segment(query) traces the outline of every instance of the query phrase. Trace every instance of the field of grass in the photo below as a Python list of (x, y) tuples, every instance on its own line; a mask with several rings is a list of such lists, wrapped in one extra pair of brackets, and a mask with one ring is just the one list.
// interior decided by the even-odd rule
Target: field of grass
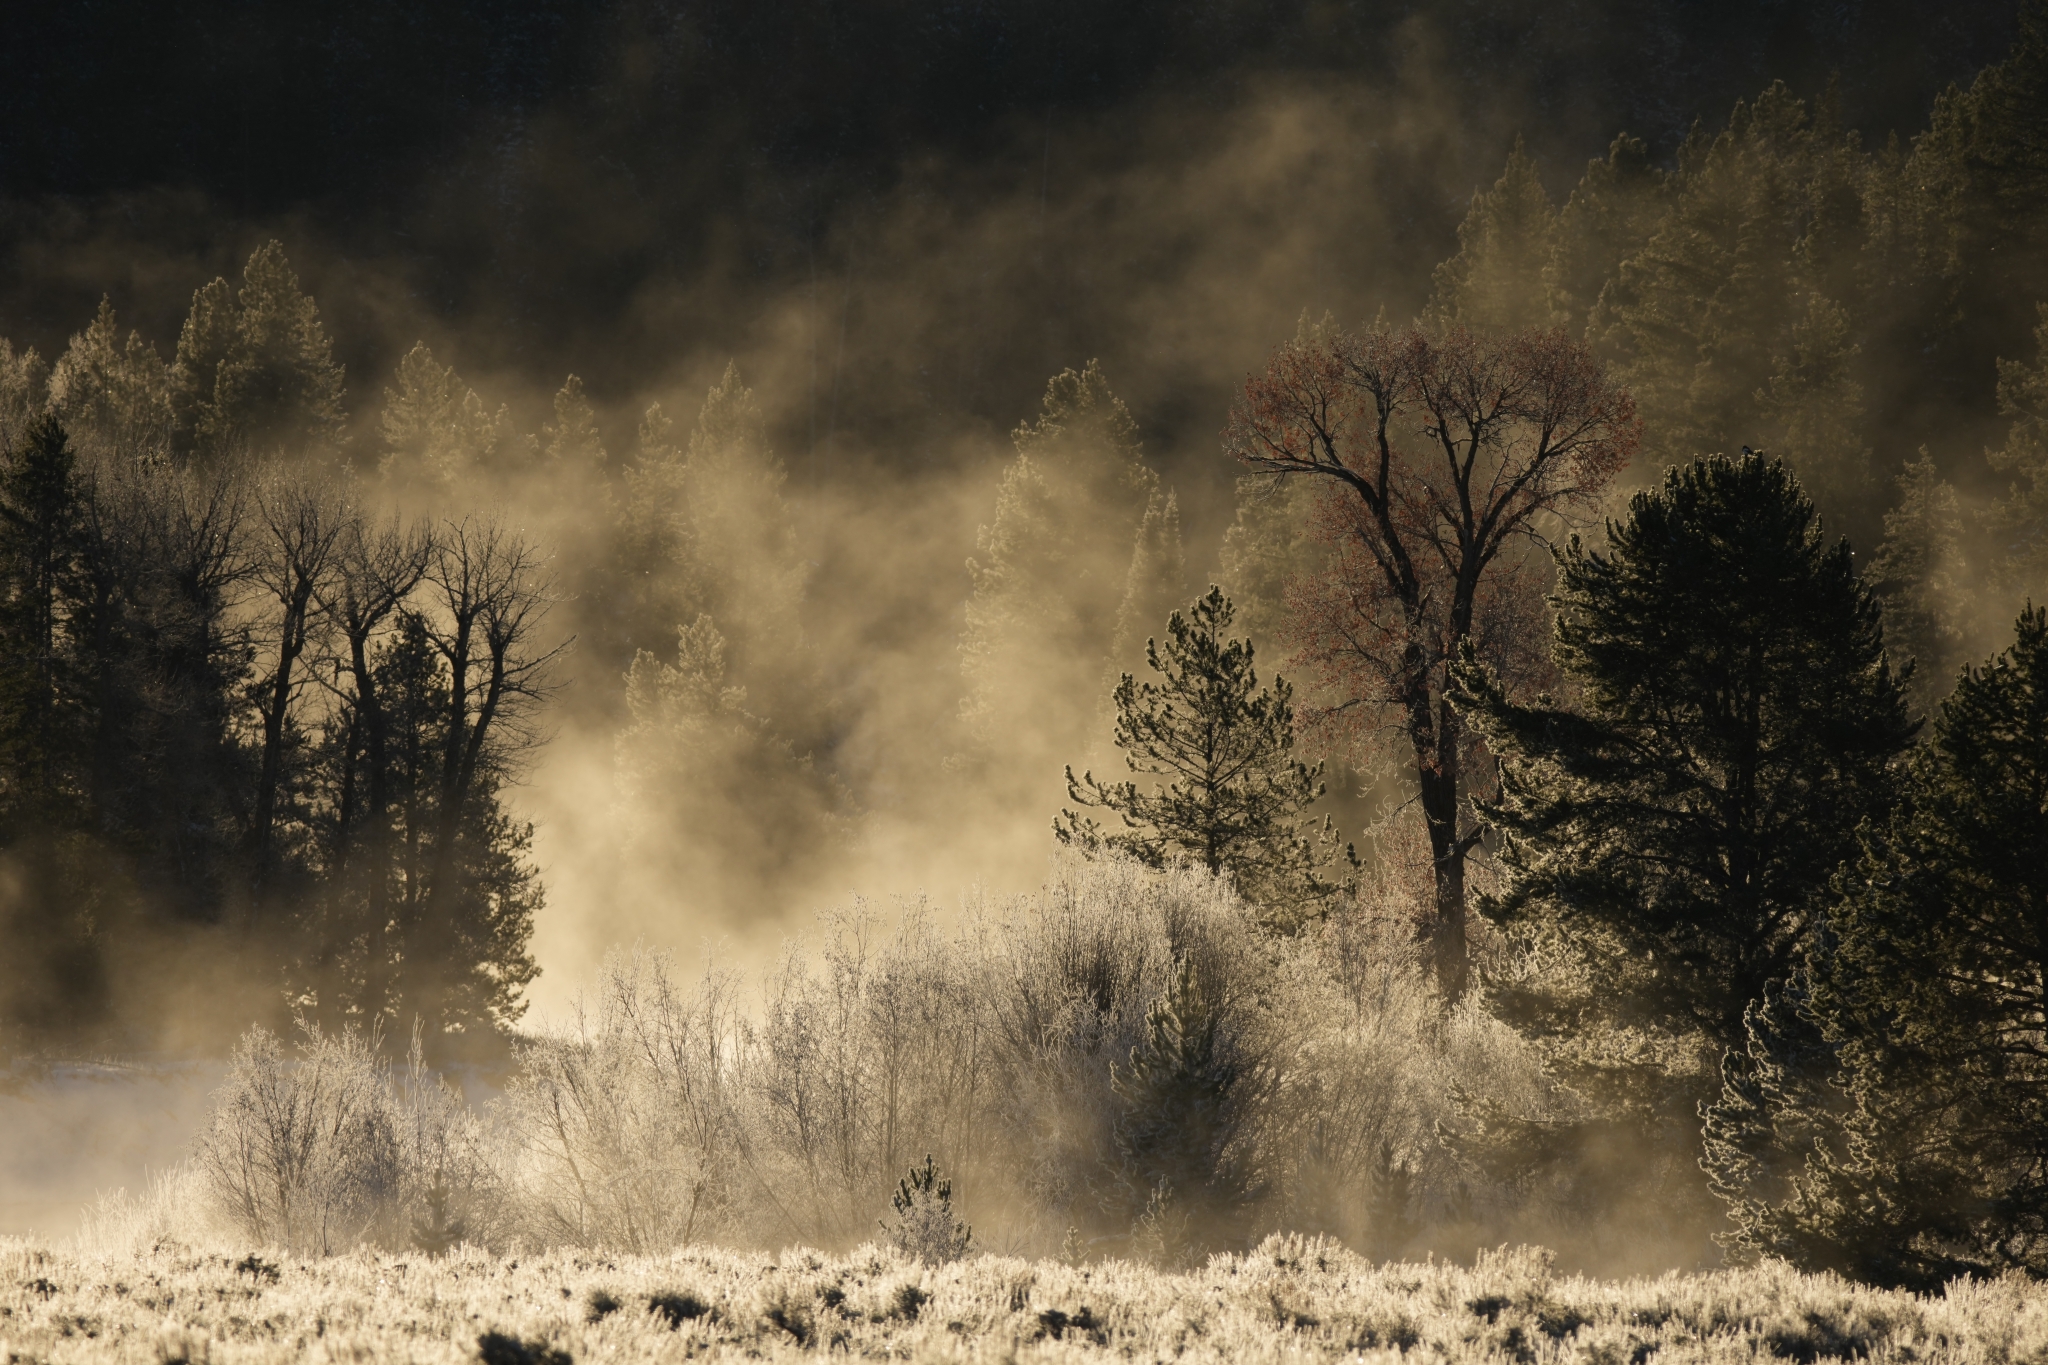
[(1176, 1275), (1117, 1260), (1085, 1265), (984, 1256), (934, 1268), (868, 1247), (840, 1257), (789, 1250), (777, 1256), (702, 1249), (641, 1259), (565, 1253), (502, 1257), (464, 1248), (439, 1259), (363, 1251), (314, 1261), (162, 1244), (131, 1253), (78, 1251), (19, 1240), (0, 1241), (0, 1363), (326, 1361), (532, 1363), (707, 1359), (789, 1360), (820, 1354), (917, 1361), (1444, 1361), (1674, 1365), (1687, 1361), (2035, 1362), (2048, 1360), (2048, 1289), (2020, 1279), (1956, 1285), (1939, 1298), (1884, 1292), (1775, 1267), (1619, 1281), (1554, 1276), (1539, 1250), (1482, 1254), (1475, 1265), (1372, 1263), (1326, 1242), (1277, 1236), (1254, 1251)]

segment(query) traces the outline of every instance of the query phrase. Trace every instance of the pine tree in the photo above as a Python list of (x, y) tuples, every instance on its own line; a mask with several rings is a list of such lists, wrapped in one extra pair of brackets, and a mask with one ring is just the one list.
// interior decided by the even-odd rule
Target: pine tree
[(1440, 322), (1481, 330), (1511, 331), (1552, 325), (1556, 321), (1544, 284), (1544, 272), (1558, 247), (1559, 218), (1518, 136), (1499, 180), (1488, 190), (1476, 193), (1458, 230), (1459, 252), (1436, 268), (1429, 314)]
[(7, 338), (0, 338), (0, 449), (12, 450), (24, 436), (30, 423), (41, 415), (48, 401), (48, 366), (33, 346), (17, 352)]
[(930, 1265), (947, 1264), (966, 1256), (972, 1245), (972, 1229), (952, 1209), (952, 1181), (940, 1175), (931, 1155), (927, 1154), (921, 1166), (912, 1167), (900, 1181), (891, 1201), (895, 1216), (893, 1223), (885, 1222), (880, 1226), (890, 1244), (903, 1253)]
[(1772, 372), (1763, 390), (1756, 395), (1759, 411), (1776, 440), (1773, 448), (1781, 453), (1819, 504), (1843, 518), (1865, 511), (1876, 490), (1871, 448), (1863, 439), (1863, 389), (1852, 373), (1861, 346), (1855, 341), (1852, 320), (1842, 307), (1816, 291), (1807, 295), (1804, 313), (1791, 322), (1787, 336), (1773, 360)]
[(0, 659), (0, 770), (5, 772), (3, 804), (13, 820), (39, 824), (62, 818), (60, 807), (76, 789), (77, 689), (67, 628), (69, 608), (76, 595), (80, 543), (78, 474), (66, 431), (53, 415), (36, 419), (0, 470), (0, 558), (5, 574), (4, 602), (0, 602), (0, 640), (4, 640), (4, 659)]
[(1588, 339), (1619, 358), (1624, 381), (1642, 408), (1649, 451), (1670, 463), (1771, 435), (1803, 478), (1850, 503), (1828, 508), (1836, 516), (1871, 512), (1857, 500), (1871, 491), (1859, 394), (1851, 370), (1858, 327), (1839, 301), (1859, 297), (1861, 152), (1824, 105), (1816, 117), (1780, 83), (1737, 107), (1726, 130), (1710, 138), (1697, 131), (1679, 152), (1677, 170), (1663, 190), (1668, 207), (1647, 242), (1623, 262), (1588, 319)]
[(2003, 585), (2029, 597), (2048, 590), (2048, 304), (2040, 305), (2034, 337), (2036, 355), (2032, 363), (1999, 359), (1996, 395), (1999, 413), (2011, 420), (2003, 446), (1986, 454), (1995, 470), (2012, 476), (2011, 485), (1992, 511), (1990, 523), (1998, 535), (1993, 570)]
[(1647, 146), (1639, 139), (1623, 134), (1616, 137), (1604, 159), (1592, 160), (1559, 214), (1553, 253), (1542, 269), (1550, 313), (1574, 335), (1583, 333), (1609, 282), (1615, 279), (1623, 261), (1636, 255), (1648, 241), (1667, 207), (1668, 178), (1651, 162)]
[(772, 886), (810, 874), (819, 856), (843, 845), (849, 804), (845, 793), (768, 720), (750, 711), (748, 689), (733, 680), (723, 635), (707, 614), (676, 630), (674, 663), (640, 650), (624, 678), (628, 720), (618, 733), (615, 752), (622, 842), (640, 862), (674, 881), (688, 880), (694, 904), (712, 913), (733, 913)]
[(1744, 1012), (1769, 981), (1787, 979), (1810, 942), (1833, 871), (1852, 854), (1858, 822), (1883, 813), (1890, 798), (1889, 766), (1913, 735), (1901, 686), (1885, 659), (1877, 601), (1856, 575), (1847, 541), (1826, 544), (1813, 506), (1781, 461), (1709, 457), (1670, 472), (1660, 488), (1637, 495), (1602, 554), (1573, 540), (1560, 558), (1554, 658), (1584, 694), (1582, 711), (1512, 704), (1480, 667), (1458, 668), (1459, 701), (1500, 759), (1500, 796), (1487, 813), (1501, 833), (1506, 887), (1487, 912), (1507, 927), (1551, 928), (1591, 960), (1600, 1006), (1614, 1020), (1639, 1020), (1678, 1036), (1694, 1035), (1713, 1055), (1742, 1043)]
[(1966, 670), (1910, 765), (1904, 799), (1889, 820), (1871, 827), (1859, 862), (1843, 875), (1801, 1022), (1807, 1053), (1825, 1047), (1822, 1063), (1802, 1062), (1767, 1016), (1751, 1019), (1746, 1065), (1733, 1070), (1708, 1123), (1722, 1140), (1709, 1165), (1736, 1220), (1735, 1247), (1881, 1282), (1930, 1290), (1953, 1276), (2048, 1271), (2048, 1076), (2040, 1047), (2042, 966), (2048, 956), (2048, 733), (2048, 610), (2030, 607), (2019, 617), (2013, 646), (1987, 665)]
[(1181, 543), (1179, 506), (1175, 492), (1154, 490), (1136, 532), (1136, 539), (1114, 627), (1106, 691), (1114, 692), (1116, 678), (1144, 663), (1150, 627), (1173, 611), (1182, 599), (1185, 576), (1185, 558)]
[[(1016, 457), (1003, 474), (992, 522), (980, 529), (961, 649), (968, 690), (962, 714), (982, 753), (1026, 765), (1078, 743), (1094, 706), (1076, 707), (1073, 699), (1095, 696), (1115, 647), (1119, 611), (1133, 595), (1132, 559), (1151, 554), (1160, 574), (1176, 572), (1174, 550), (1154, 554), (1140, 534), (1160, 488), (1157, 476), (1144, 462), (1136, 425), (1095, 362), (1080, 370), (1066, 370), (1049, 381), (1039, 418), (1012, 433)], [(1139, 602), (1154, 590), (1140, 587)]]
[(554, 398), (555, 425), (543, 427), (546, 459), (556, 468), (585, 479), (601, 479), (605, 471), (606, 456), (596, 424), (595, 415), (584, 390), (583, 380), (571, 373)]
[(1950, 687), (1961, 660), (1965, 626), (1973, 607), (1962, 546), (1963, 520), (1955, 488), (1939, 478), (1933, 461), (1923, 446), (1918, 459), (1907, 463), (1897, 480), (1900, 502), (1884, 519), (1885, 537), (1872, 561), (1870, 584), (1882, 603), (1885, 637), (1893, 656), (1914, 666), (1909, 682), (1916, 709), (1930, 714)]
[(417, 343), (401, 359), (394, 375), (395, 386), (384, 389), (385, 404), (378, 427), (384, 449), (378, 465), (384, 477), (402, 488), (444, 495), (471, 473), (501, 473), (518, 443), (508, 411), (501, 406), (494, 414), (451, 368), (440, 366), (424, 343)]
[(1315, 534), (1315, 502), (1325, 491), (1305, 482), (1267, 474), (1241, 475), (1236, 482), (1236, 514), (1225, 534), (1219, 557), (1218, 580), (1232, 599), (1240, 625), (1254, 644), (1276, 653), (1287, 639), (1287, 593), (1290, 583), (1324, 569), (1329, 549)]
[(123, 340), (111, 302), (103, 298), (92, 324), (74, 336), (49, 377), (49, 404), (84, 450), (135, 460), (161, 457), (169, 452), (173, 423), (169, 370), (152, 346), (131, 330)]
[(650, 405), (639, 423), (634, 454), (624, 463), (617, 486), (607, 488), (609, 542), (592, 571), (592, 586), (583, 594), (586, 619), (593, 617), (590, 645), (601, 659), (623, 672), (636, 655), (672, 634), (678, 622), (693, 619), (706, 605), (702, 585), (690, 570), (694, 534), (685, 487), (683, 453), (673, 444), (673, 425), (658, 402)]
[(81, 544), (76, 464), (63, 427), (48, 414), (34, 420), (0, 467), (0, 845), (15, 855), (18, 881), (0, 914), (0, 953), (9, 964), (0, 975), (0, 1024), (45, 1035), (95, 1022), (103, 1002), (103, 965), (89, 893), (67, 866), (67, 837), (91, 823), (82, 804), (85, 713), (67, 619), (77, 596)]
[(1111, 1212), (1129, 1220), (1135, 1242), (1168, 1264), (1186, 1264), (1200, 1249), (1233, 1247), (1241, 1242), (1246, 1217), (1259, 1189), (1239, 1147), (1252, 1109), (1254, 1077), (1235, 1057), (1213, 989), (1184, 958), (1147, 1013), (1145, 1035), (1125, 1065), (1113, 1068), (1113, 1087), (1123, 1107), (1115, 1132), (1119, 1163), (1115, 1188), (1107, 1194)]
[(1458, 700), (1499, 760), (1499, 795), (1485, 813), (1499, 835), (1505, 886), (1483, 911), (1533, 951), (1520, 968), (1489, 983), (1489, 1006), (1543, 1049), (1551, 1074), (1577, 1094), (1585, 1117), (1565, 1132), (1496, 1116), (1471, 1155), (1509, 1163), (1567, 1149), (1615, 1152), (1597, 1187), (1606, 1201), (1627, 1195), (1662, 1211), (1672, 1235), (1703, 1238), (1712, 1207), (1699, 1175), (1699, 1106), (1716, 1092), (1715, 1062), (1744, 1043), (1747, 1012), (1805, 962), (1825, 913), (1831, 876), (1854, 851), (1858, 822), (1883, 816), (1891, 795), (1889, 766), (1913, 735), (1901, 687), (1885, 660), (1877, 602), (1856, 577), (1847, 541), (1826, 544), (1813, 508), (1783, 463), (1751, 455), (1706, 458), (1669, 472), (1660, 488), (1637, 495), (1600, 554), (1573, 540), (1560, 557), (1553, 657), (1583, 698), (1578, 709), (1514, 704), (1470, 661), (1457, 669)]
[[(499, 793), (510, 774), (504, 753), (485, 743), (483, 764), (466, 785), (452, 785), (443, 763), (451, 732), (451, 678), (427, 619), (419, 611), (400, 609), (392, 636), (373, 654), (374, 693), (386, 739), (375, 751), (350, 740), (346, 713), (327, 740), (327, 791), (378, 785), (382, 801), (329, 812), (330, 886), (321, 912), (331, 961), (311, 967), (302, 986), (313, 994), (332, 994), (331, 1009), (345, 1017), (395, 1030), (424, 1015), (431, 1030), (426, 1044), (438, 1054), (486, 1055), (524, 1009), (520, 996), (538, 972), (528, 945), (544, 893), (531, 857), (532, 827), (506, 813)], [(373, 774), (365, 766), (380, 758), (384, 770)]]
[(199, 289), (181, 334), (170, 378), (175, 450), (182, 456), (216, 464), (246, 454), (330, 459), (337, 454), (344, 420), (344, 377), (311, 297), (303, 293), (280, 244), (273, 240), (257, 248), (246, 263), (239, 291), (220, 278)]
[(1065, 771), (1070, 799), (1083, 807), (1114, 812), (1123, 828), (1106, 834), (1096, 821), (1068, 809), (1053, 824), (1059, 840), (1090, 854), (1112, 849), (1155, 867), (1184, 856), (1227, 878), (1274, 926), (1291, 929), (1319, 909), (1339, 887), (1326, 873), (1334, 862), (1352, 862), (1348, 847), (1340, 854), (1328, 819), (1317, 834), (1304, 834), (1302, 816), (1324, 794), (1320, 764), (1313, 770), (1294, 758), (1291, 690), (1283, 678), (1260, 688), (1249, 641), (1226, 639), (1233, 608), (1214, 586), (1184, 614), (1176, 610), (1167, 622), (1167, 642), (1147, 641), (1147, 662), (1158, 680), (1141, 683), (1124, 673), (1115, 692), (1115, 743), (1131, 772), (1169, 781), (1145, 794), (1134, 781), (1103, 783)]
[(1692, 1106), (1710, 1090), (1712, 1060), (1741, 1040), (1745, 1008), (1801, 962), (1830, 874), (1851, 849), (1857, 820), (1883, 806), (1885, 764), (1911, 734), (1897, 686), (1883, 663), (1875, 603), (1855, 580), (1846, 543), (1825, 546), (1812, 509), (1782, 464), (1755, 457), (1695, 461), (1636, 499), (1602, 555), (1573, 542), (1560, 560), (1554, 657), (1585, 698), (1581, 712), (1510, 704), (1476, 667), (1459, 669), (1460, 700), (1500, 760), (1501, 796), (1487, 814), (1501, 833), (1506, 886), (1486, 912), (1563, 964), (1543, 975), (1493, 983), (1494, 1007), (1553, 1052), (1553, 1065), (1607, 1122), (1638, 1129), (1643, 1150), (1690, 1145)]
[(804, 645), (802, 611), (812, 568), (801, 551), (795, 519), (784, 495), (787, 468), (769, 441), (765, 416), (734, 365), (728, 365), (719, 384), (708, 391), (690, 438), (680, 477), (689, 534), (679, 542), (687, 557), (675, 567), (677, 596), (698, 611), (712, 614), (726, 633), (731, 665), (766, 713), (785, 726), (802, 725), (812, 694), (812, 666)]

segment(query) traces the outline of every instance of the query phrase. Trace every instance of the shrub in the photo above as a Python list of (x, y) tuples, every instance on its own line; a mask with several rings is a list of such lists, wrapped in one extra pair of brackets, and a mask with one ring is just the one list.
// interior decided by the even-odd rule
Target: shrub
[(259, 1026), (240, 1040), (211, 1117), (196, 1146), (196, 1163), (217, 1208), (247, 1237), (297, 1252), (327, 1254), (371, 1237), (396, 1203), (402, 1181), (400, 1151), (389, 1095), (371, 1042), (356, 1033), (327, 1034), (307, 1023), (296, 1059), (287, 1057), (281, 1039)]

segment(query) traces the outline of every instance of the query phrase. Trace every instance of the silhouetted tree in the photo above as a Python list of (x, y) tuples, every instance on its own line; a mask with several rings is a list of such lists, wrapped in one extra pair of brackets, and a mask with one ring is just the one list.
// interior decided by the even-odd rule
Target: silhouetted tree
[(1192, 962), (1184, 959), (1147, 1013), (1144, 1038), (1113, 1073), (1113, 1088), (1123, 1107), (1114, 1131), (1119, 1163), (1111, 1202), (1130, 1224), (1137, 1249), (1178, 1265), (1204, 1248), (1228, 1248), (1241, 1242), (1249, 1207), (1258, 1194), (1254, 1172), (1240, 1147), (1261, 1081), (1234, 1054), (1233, 1040), (1222, 1031), (1223, 1011)]
[[(1751, 455), (1704, 458), (1669, 473), (1660, 488), (1638, 494), (1600, 552), (1574, 538), (1560, 556), (1554, 658), (1584, 698), (1579, 709), (1513, 702), (1484, 667), (1469, 661), (1457, 668), (1457, 700), (1500, 760), (1501, 793), (1486, 817), (1500, 831), (1505, 887), (1486, 912), (1507, 927), (1550, 928), (1594, 964), (1583, 1006), (1608, 1017), (1698, 1036), (1715, 1054), (1742, 1041), (1743, 1013), (1768, 981), (1788, 978), (1811, 939), (1833, 871), (1852, 855), (1858, 823), (1884, 814), (1892, 791), (1888, 768), (1913, 735), (1900, 683), (1885, 659), (1877, 602), (1856, 574), (1847, 541), (1826, 542), (1814, 509), (1782, 461)], [(1521, 1002), (1540, 1014), (1563, 1000)]]
[(2029, 607), (2018, 620), (2014, 645), (1990, 663), (1966, 670), (1936, 719), (1932, 741), (1914, 752), (1899, 809), (1867, 830), (1861, 859), (1839, 879), (1840, 899), (1829, 911), (1829, 941), (1801, 986), (1752, 1010), (1743, 1046), (1729, 1057), (1720, 1099), (1708, 1113), (1708, 1166), (1736, 1224), (1732, 1246), (1879, 1282), (1931, 1289), (1956, 1275), (2048, 1270), (2048, 1060), (2042, 1049), (2048, 901), (2048, 611)]
[(1462, 806), (1470, 743), (1445, 691), (1446, 668), (1468, 641), (1502, 668), (1528, 647), (1537, 607), (1529, 557), (1535, 537), (1591, 509), (1636, 448), (1640, 430), (1629, 395), (1609, 383), (1588, 350), (1555, 331), (1483, 338), (1459, 328), (1440, 333), (1375, 326), (1359, 333), (1307, 328), (1279, 351), (1234, 407), (1227, 441), (1236, 458), (1255, 469), (1322, 480), (1318, 528), (1335, 550), (1329, 573), (1296, 586), (1290, 633), (1339, 702), (1336, 719), (1364, 730), (1391, 713), (1408, 738), (1436, 880), (1433, 961), (1444, 994), (1459, 996), (1467, 981), (1465, 863), (1481, 832)]

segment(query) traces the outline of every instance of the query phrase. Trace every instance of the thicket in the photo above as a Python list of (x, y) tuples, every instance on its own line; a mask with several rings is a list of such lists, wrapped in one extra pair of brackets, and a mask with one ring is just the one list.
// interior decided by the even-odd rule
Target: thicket
[(930, 1260), (973, 1249), (1093, 1260), (1117, 1254), (1180, 1265), (1284, 1227), (1318, 1229), (1387, 1255), (1543, 1229), (1553, 1210), (1483, 1180), (1443, 1140), (1463, 1119), (1449, 1077), (1536, 1114), (1564, 1115), (1525, 1043), (1470, 1003), (1446, 1014), (1433, 995), (1396, 886), (1346, 900), (1315, 933), (1277, 939), (1257, 928), (1226, 883), (1195, 867), (1156, 871), (1115, 859), (1061, 862), (1036, 896), (967, 904), (951, 932), (921, 903), (903, 905), (890, 925), (863, 906), (822, 920), (817, 943), (793, 945), (749, 1009), (738, 977), (715, 970), (684, 984), (661, 955), (615, 953), (592, 995), (565, 1021), (518, 1044), (517, 1066), (504, 1092), (476, 1110), (420, 1070), (382, 1062), (362, 1037), (305, 1032), (294, 1055), (267, 1032), (245, 1038), (203, 1140), (187, 1208), (250, 1237), (310, 1249), (353, 1241), (433, 1249), (427, 1227), (485, 1245), (564, 1245), (649, 1254), (688, 1244), (852, 1246), (885, 1233)]

